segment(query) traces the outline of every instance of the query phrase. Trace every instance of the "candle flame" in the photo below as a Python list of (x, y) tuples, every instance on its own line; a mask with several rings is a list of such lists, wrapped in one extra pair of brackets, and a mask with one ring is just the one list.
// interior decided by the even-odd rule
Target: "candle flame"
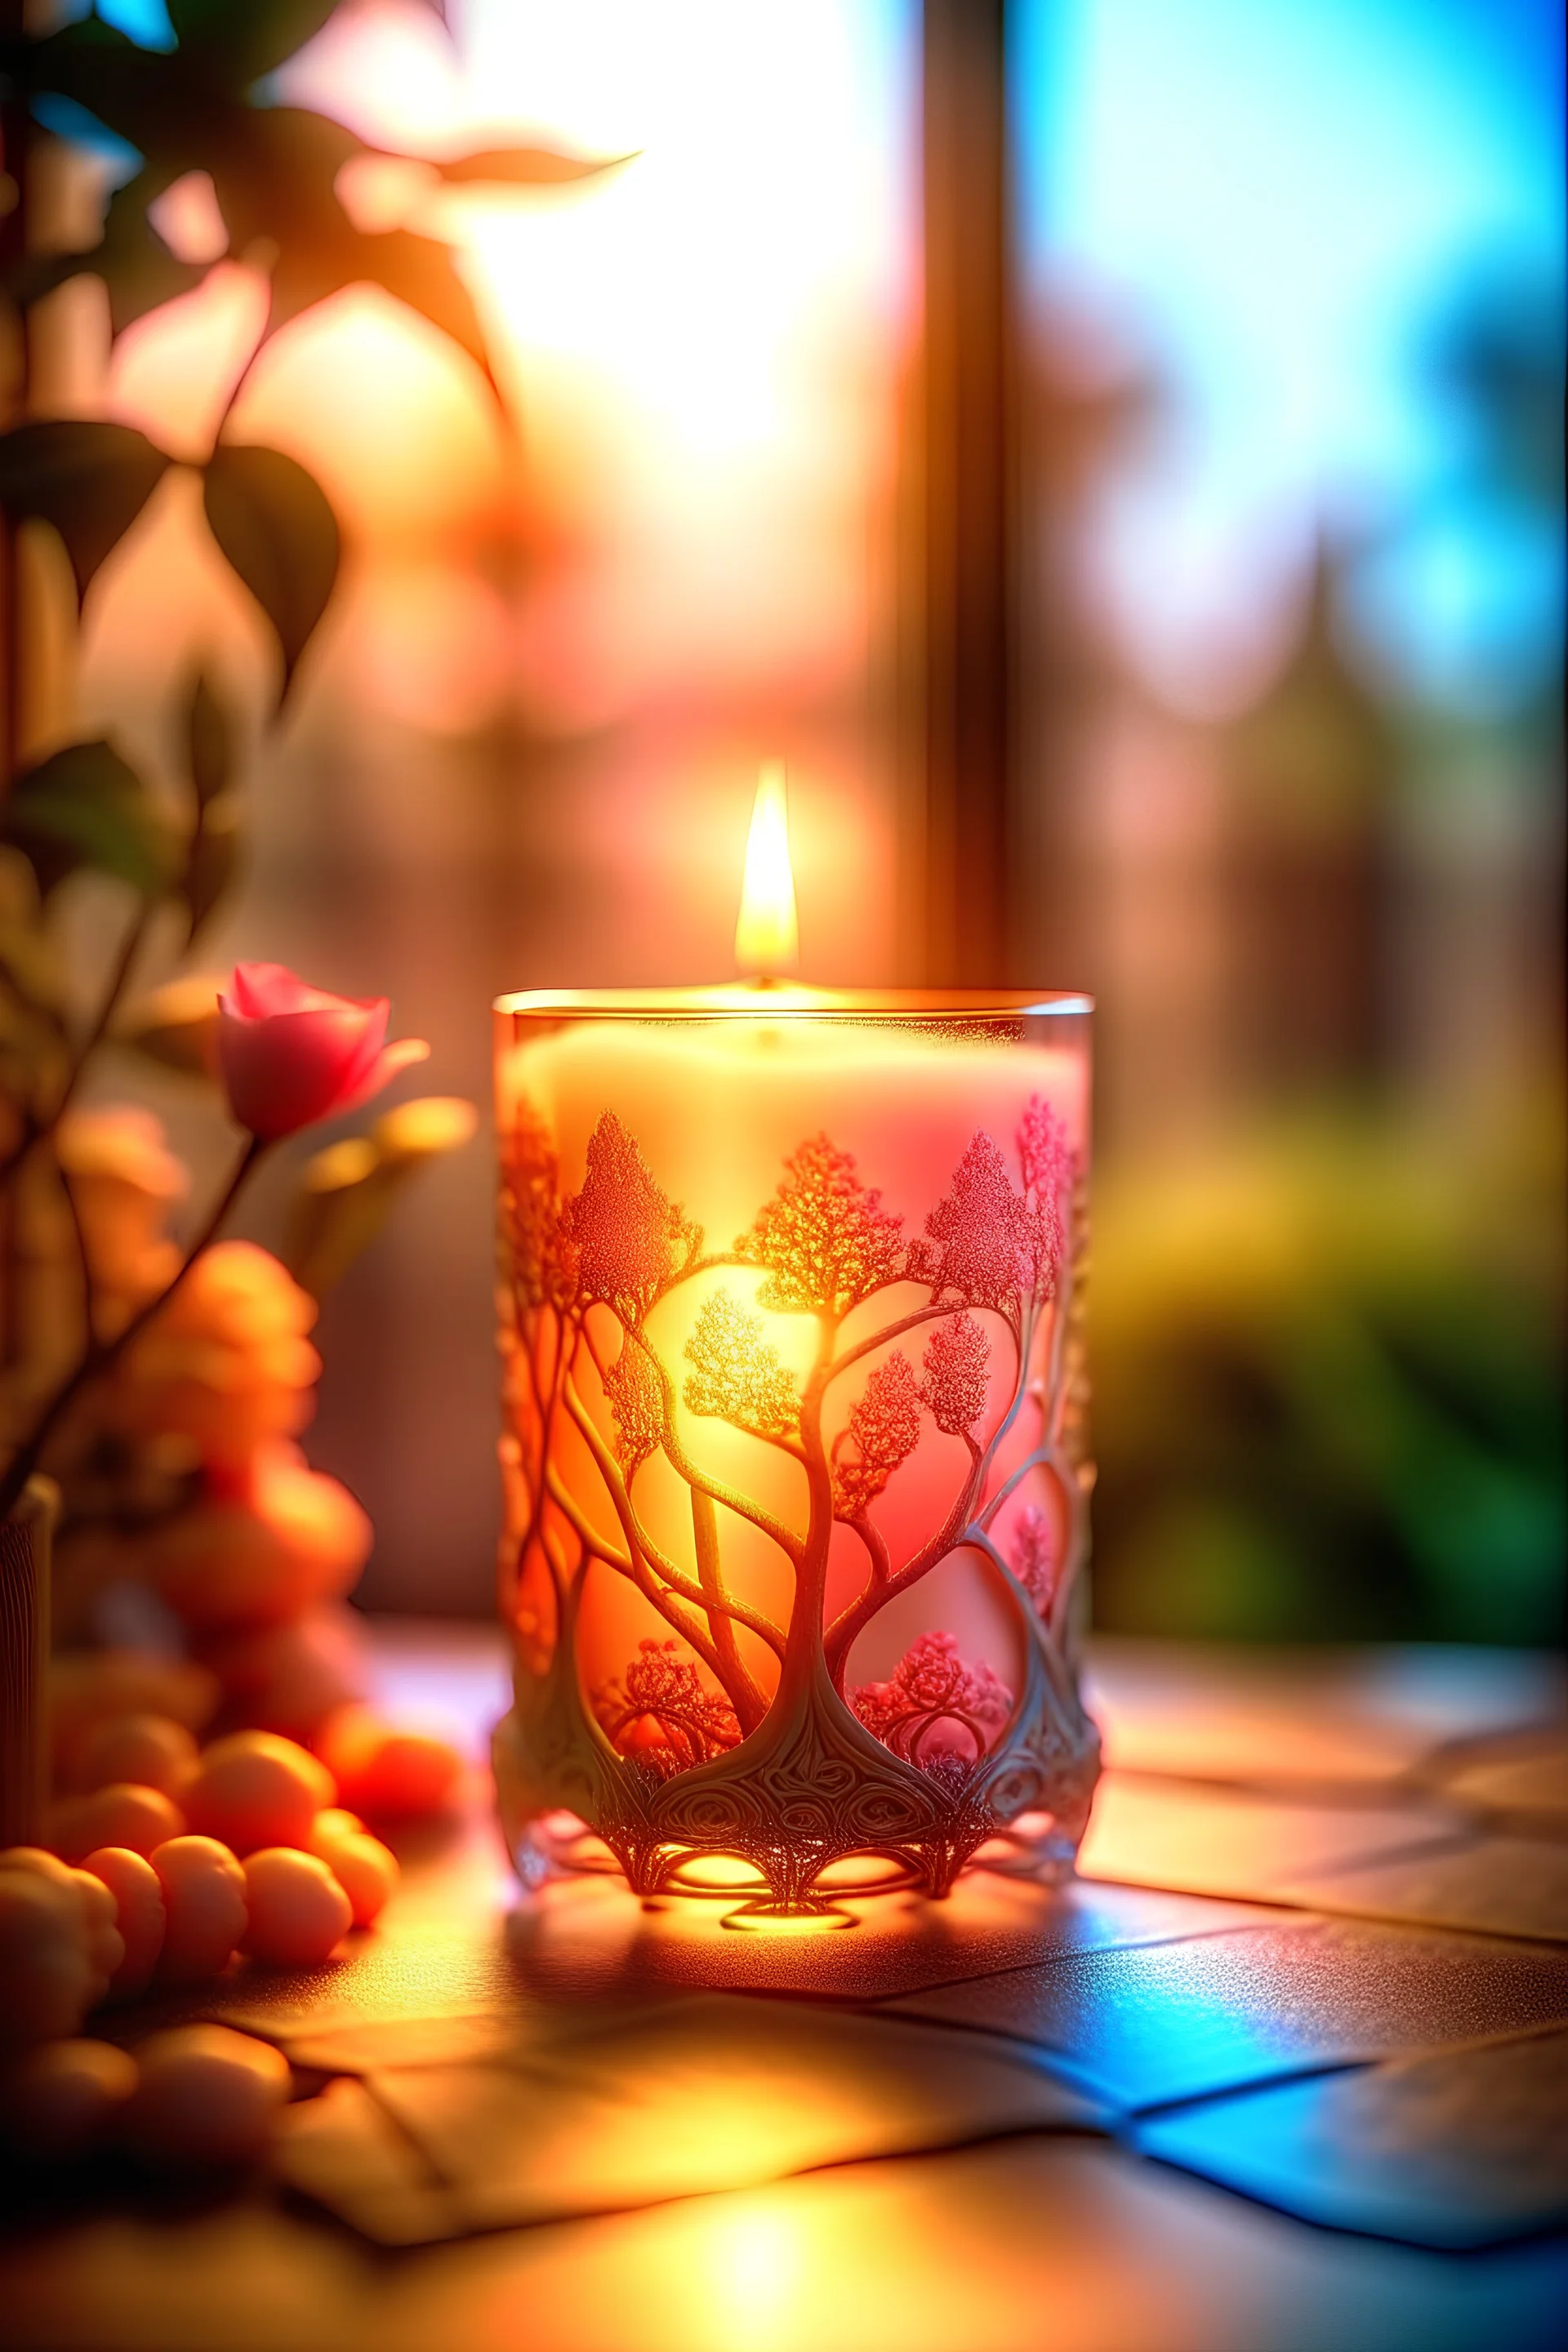
[(735, 957), (742, 972), (767, 980), (795, 969), (798, 960), (798, 936), (794, 881), (789, 850), (786, 772), (783, 761), (765, 761), (760, 772), (745, 856), (742, 901), (735, 936)]

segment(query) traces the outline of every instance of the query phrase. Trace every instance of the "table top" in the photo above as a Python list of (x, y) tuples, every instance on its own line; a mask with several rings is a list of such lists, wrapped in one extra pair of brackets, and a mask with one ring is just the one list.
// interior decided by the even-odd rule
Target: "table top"
[[(237, 1972), (185, 2012), (222, 2017), (280, 2042), (299, 2085), (274, 2164), (247, 2180), (158, 2195), (111, 2178), (66, 2192), (19, 2185), (0, 2258), (0, 2336), (40, 2352), (300, 2352), (307, 2347), (456, 2352), (1397, 2352), (1561, 2342), (1568, 2281), (1568, 1753), (1561, 1669), (1535, 1654), (1427, 1650), (1269, 1654), (1099, 1643), (1090, 1676), (1110, 1762), (1075, 1883), (1055, 1892), (974, 1871), (942, 1906), (892, 1896), (849, 1906), (847, 1922), (792, 1935), (726, 1927), (722, 1906), (640, 1905), (617, 1883), (575, 1880), (519, 1903), (478, 1775), (467, 1811), (404, 1838), (405, 1885), (383, 1922), (325, 1969)], [(490, 1630), (404, 1623), (375, 1628), (380, 1692), (405, 1718), (460, 1736), (474, 1755), (507, 1697), (500, 1644)]]

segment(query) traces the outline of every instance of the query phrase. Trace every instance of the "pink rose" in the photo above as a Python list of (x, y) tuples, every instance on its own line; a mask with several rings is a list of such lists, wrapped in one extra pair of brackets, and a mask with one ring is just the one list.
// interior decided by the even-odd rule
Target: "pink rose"
[(380, 1091), (401, 1069), (426, 1057), (429, 1048), (421, 1039), (385, 1043), (389, 1000), (351, 1000), (312, 988), (280, 964), (242, 963), (236, 965), (229, 993), (219, 995), (218, 1058), (233, 1116), (262, 1141), (275, 1141), (315, 1122), (354, 1108)]

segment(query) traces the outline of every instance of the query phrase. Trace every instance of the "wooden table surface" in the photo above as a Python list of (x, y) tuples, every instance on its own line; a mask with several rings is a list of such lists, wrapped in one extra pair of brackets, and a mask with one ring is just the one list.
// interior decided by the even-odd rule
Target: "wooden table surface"
[[(169, 2197), (114, 2178), (66, 2190), (14, 2183), (0, 2269), (0, 2344), (55, 2352), (1531, 2352), (1568, 2338), (1568, 2158), (1540, 2118), (1568, 2038), (1568, 1885), (1561, 1675), (1548, 1659), (1488, 1652), (1226, 1653), (1099, 1643), (1093, 1676), (1111, 1766), (1076, 1888), (1061, 1897), (972, 1877), (951, 1906), (868, 1906), (849, 1931), (784, 1939), (726, 1933), (710, 1908), (647, 1911), (608, 1885), (566, 1886), (520, 1910), (479, 1786), (465, 1818), (406, 1842), (405, 1887), (380, 1927), (334, 1967), (302, 1977), (241, 1971), (206, 2005), (288, 2048), (302, 2091), (275, 2169)], [(498, 1643), (480, 1628), (379, 1627), (377, 1674), (401, 1710), (480, 1747), (506, 1693)], [(1478, 2072), (1495, 2088), (1454, 2132), (1441, 2086)], [(365, 2152), (397, 2138), (397, 2180), (372, 2194)]]

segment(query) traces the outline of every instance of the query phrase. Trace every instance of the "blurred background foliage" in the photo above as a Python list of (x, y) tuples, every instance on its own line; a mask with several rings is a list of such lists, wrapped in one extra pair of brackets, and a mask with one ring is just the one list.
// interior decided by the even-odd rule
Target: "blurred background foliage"
[[(1563, 1186), (1560, 727), (1563, 283), (1562, 21), (1535, 0), (1016, 0), (1010, 10), (1028, 610), (1023, 614), (1032, 981), (1093, 988), (1099, 1003), (1097, 1616), (1120, 1631), (1246, 1637), (1551, 1641), (1561, 1628)], [(406, 303), (320, 273), (343, 289), (273, 337), (268, 229), (214, 259), (210, 196), (234, 161), (204, 149), (144, 211), (191, 289), (114, 335), (83, 272), (54, 287), (35, 415), (107, 415), (199, 463), (215, 433), (281, 450), (321, 483), (342, 534), (338, 585), (276, 739), (262, 737), (276, 664), (244, 597), (213, 563), (175, 467), (99, 574), (74, 680), (85, 728), (110, 713), (134, 764), (167, 762), (168, 717), (149, 676), (205, 669), (258, 768), (247, 886), (208, 930), (208, 952), (274, 954), (345, 990), (373, 971), (460, 1093), (486, 1093), (489, 997), (500, 988), (722, 978), (758, 761), (789, 759), (804, 976), (854, 984), (916, 977), (899, 879), (910, 819), (897, 761), (904, 423), (919, 335), (918, 7), (900, 0), (346, 0), (259, 93), (342, 126), (299, 185), (342, 205), (355, 236), (439, 243), (520, 431), (507, 432), (482, 370)], [(488, 1166), (479, 1150), (448, 1156), (325, 1301), (318, 1458), (362, 1494), (379, 1527), (370, 1605), (484, 1611), (495, 1518)], [(38, 166), (66, 224), (138, 184), (124, 133)], [(452, 168), (503, 147), (632, 159), (599, 178), (516, 196)], [(307, 1262), (315, 1205), (368, 1176), (352, 1150), (260, 1202), (257, 1223)], [(163, 0), (99, 0), (98, 17), (151, 57), (174, 42)], [(157, 1104), (186, 1157), (202, 1154), (174, 1070)]]

